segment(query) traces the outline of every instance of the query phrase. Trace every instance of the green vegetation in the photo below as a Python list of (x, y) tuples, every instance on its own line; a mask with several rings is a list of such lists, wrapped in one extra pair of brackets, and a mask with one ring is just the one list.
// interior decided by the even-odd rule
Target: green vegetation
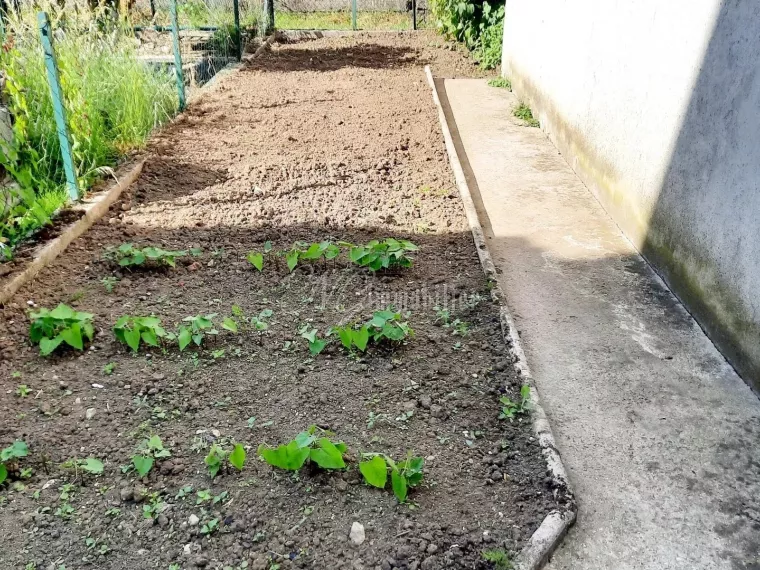
[(520, 102), (518, 106), (513, 110), (513, 114), (516, 118), (520, 119), (525, 122), (525, 126), (532, 127), (540, 127), (540, 122), (536, 119), (533, 116), (531, 108), (524, 102)]
[(515, 402), (506, 396), (502, 396), (499, 401), (502, 406), (499, 418), (513, 420), (516, 415), (527, 413), (530, 409), (530, 385), (522, 385), (520, 392), (520, 402)]
[(148, 264), (159, 265), (176, 266), (176, 258), (187, 256), (187, 251), (168, 251), (160, 248), (149, 246), (150, 247), (138, 248), (130, 243), (125, 243), (116, 248), (109, 248), (104, 255), (104, 258), (115, 261), (119, 266), (124, 267), (140, 266)]
[(418, 251), (418, 246), (407, 240), (397, 240), (393, 238), (388, 238), (382, 241), (374, 240), (362, 246), (350, 246), (349, 257), (352, 262), (363, 267), (367, 267), (373, 271), (377, 271), (381, 269), (407, 268), (412, 266), (412, 261), (408, 256), (409, 253)]
[(141, 342), (150, 346), (157, 347), (160, 339), (174, 339), (173, 333), (168, 333), (161, 325), (161, 320), (157, 317), (140, 317), (128, 315), (124, 315), (118, 319), (113, 328), (114, 333), (117, 339), (128, 346), (136, 353)]
[(446, 37), (463, 43), (483, 69), (492, 69), (500, 65), (503, 37), (504, 7), (504, 1), (500, 0), (490, 3), (486, 0), (433, 0), (431, 6), (437, 29)]
[(207, 455), (203, 461), (207, 467), (209, 475), (213, 480), (216, 476), (223, 466), (225, 459), (238, 470), (242, 470), (246, 459), (246, 452), (242, 444), (236, 442), (231, 451), (225, 449), (220, 445), (214, 443), (211, 447)]
[(309, 460), (324, 469), (341, 469), (345, 467), (343, 456), (347, 449), (343, 442), (331, 440), (329, 436), (334, 435), (312, 424), (306, 431), (299, 433), (291, 442), (272, 448), (263, 443), (258, 449), (258, 454), (269, 464), (280, 469), (297, 471)]
[(161, 438), (157, 435), (154, 435), (145, 440), (138, 446), (138, 450), (136, 454), (132, 456), (131, 460), (132, 466), (140, 477), (146, 476), (151, 470), (154, 465), (156, 459), (171, 457), (171, 452), (164, 448)]
[(36, 19), (38, 10), (47, 10), (55, 28), (56, 49), (64, 99), (67, 108), (76, 170), (83, 190), (108, 171), (129, 151), (142, 146), (153, 129), (173, 116), (178, 106), (174, 78), (167, 72), (146, 65), (137, 59), (135, 42), (119, 25), (104, 4), (96, 4), (94, 10), (86, 0), (70, 0), (65, 3), (44, 0), (33, 4), (23, 3), (19, 12), (11, 10), (7, 13), (6, 38), (0, 53), (0, 65), (5, 77), (5, 93), (10, 113), (14, 117), (13, 138), (10, 144), (0, 144), (0, 164), (18, 184), (19, 188), (0, 198), (0, 257), (9, 258), (14, 246), (48, 221), (51, 214), (65, 202), (64, 174)]
[(217, 335), (218, 331), (214, 326), (213, 319), (218, 315), (215, 313), (203, 316), (199, 315), (186, 317), (182, 321), (189, 324), (179, 326), (177, 337), (180, 351), (183, 351), (192, 341), (198, 346), (202, 345), (206, 335)]
[(501, 88), (507, 89), (508, 91), (512, 91), (512, 86), (510, 80), (504, 77), (498, 76), (500, 77), (493, 78), (488, 81), (488, 85), (492, 87)]
[(2, 484), (7, 478), (10, 472), (14, 471), (18, 466), (18, 460), (28, 455), (28, 448), (26, 443), (21, 440), (16, 440), (8, 447), (0, 450), (0, 484)]
[(424, 461), (423, 457), (417, 457), (408, 452), (406, 459), (400, 462), (396, 462), (390, 457), (384, 454), (370, 453), (363, 454), (365, 461), (360, 461), (359, 468), (366, 482), (370, 485), (381, 489), (385, 488), (387, 481), (387, 473), (390, 469), (391, 477), (391, 486), (394, 494), (401, 503), (406, 501), (409, 489), (417, 486), (422, 481)]
[(495, 570), (511, 570), (513, 567), (509, 554), (502, 549), (494, 549), (492, 550), (487, 550), (482, 552), (482, 556), (485, 561), (492, 563)]
[(53, 352), (62, 342), (78, 350), (83, 350), (84, 339), (91, 341), (94, 333), (94, 328), (92, 322), (93, 317), (92, 313), (79, 312), (64, 304), (60, 304), (52, 311), (42, 307), (39, 311), (30, 313), (31, 324), (30, 329), (30, 338), (32, 342), (39, 345), (41, 355), (46, 356)]

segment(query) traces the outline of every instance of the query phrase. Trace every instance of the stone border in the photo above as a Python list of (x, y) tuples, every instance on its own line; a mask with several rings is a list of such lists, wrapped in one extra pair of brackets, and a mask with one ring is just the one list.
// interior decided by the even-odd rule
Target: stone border
[[(63, 229), (60, 235), (38, 250), (34, 257), (21, 272), (12, 277), (0, 290), (0, 307), (4, 306), (22, 287), (32, 281), (39, 273), (44, 268), (54, 260), (75, 240), (102, 218), (112, 205), (131, 184), (135, 182), (141, 173), (146, 160), (142, 158), (121, 178), (106, 190), (94, 194), (71, 208), (85, 213), (81, 218)], [(276, 33), (272, 33), (256, 51), (253, 55), (245, 57), (242, 62), (238, 62), (227, 65), (218, 72), (205, 84), (188, 98), (188, 104), (195, 103), (208, 93), (216, 89), (222, 80), (236, 73), (245, 66), (245, 62), (257, 57), (276, 39)], [(172, 123), (182, 117), (184, 113), (180, 113), (172, 119)]]
[(514, 561), (515, 570), (539, 570), (547, 561), (576, 519), (577, 507), (561, 457), (557, 449), (549, 422), (543, 409), (512, 317), (496, 280), (496, 271), (467, 181), (453, 141), (430, 67), (426, 65), (425, 72), (437, 110), (448, 156), (484, 273), (493, 286), (491, 290), (493, 299), (499, 303), (501, 325), (504, 338), (514, 362), (515, 369), (524, 382), (530, 385), (533, 427), (555, 487), (565, 493), (568, 507), (565, 511), (556, 510), (548, 514)]

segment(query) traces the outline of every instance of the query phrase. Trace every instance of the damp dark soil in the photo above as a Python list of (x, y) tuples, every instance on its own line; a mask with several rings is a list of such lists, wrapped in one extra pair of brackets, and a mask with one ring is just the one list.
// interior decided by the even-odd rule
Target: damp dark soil
[[(481, 555), (488, 550), (518, 551), (549, 512), (561, 506), (564, 491), (553, 487), (527, 414), (499, 420), (500, 395), (518, 401), (520, 388), (453, 181), (423, 66), (429, 63), (440, 76), (478, 73), (462, 55), (435, 45), (440, 41), (428, 34), (367, 34), (276, 46), (234, 75), (228, 76), (151, 141), (143, 174), (109, 213), (7, 304), (0, 319), (0, 448), (22, 439), (30, 449), (0, 489), (0, 561), (3, 568), (72, 569), (203, 568), (426, 569), (495, 567)], [(356, 243), (386, 237), (408, 238), (421, 247), (411, 268), (377, 275), (340, 259), (298, 266), (291, 274), (282, 261), (267, 260), (261, 274), (245, 260), (246, 253), (270, 240), (277, 251), (300, 241), (344, 240)], [(248, 316), (270, 311), (267, 330), (220, 331), (201, 348), (179, 351), (175, 343), (133, 354), (113, 337), (111, 326), (122, 315), (157, 315), (170, 330), (191, 314), (231, 315), (235, 304)], [(330, 326), (363, 320), (392, 304), (415, 331), (406, 342), (351, 355), (335, 342), (313, 357), (299, 331), (305, 324), (324, 333)], [(258, 445), (284, 443), (313, 423), (334, 433), (348, 445), (346, 470), (328, 472), (308, 467), (297, 473), (281, 471), (256, 458)], [(52, 307), (62, 302), (95, 315), (96, 337), (83, 353), (64, 350), (44, 359), (28, 341), (29, 307)], [(364, 485), (356, 463), (361, 452), (381, 452), (400, 460), (410, 452), (425, 459), (423, 481), (401, 505), (391, 492)], [(102, 258), (105, 248), (127, 242), (173, 249), (197, 249), (172, 268), (123, 270)], [(212, 480), (203, 461), (213, 443), (229, 449), (235, 441), (246, 445), (248, 457), (242, 472), (227, 466)], [(155, 433), (169, 452), (142, 480), (127, 466), (141, 442)], [(94, 475), (62, 466), (67, 460), (91, 458), (104, 462), (104, 474)], [(348, 536), (355, 522), (364, 527), (364, 541)]]

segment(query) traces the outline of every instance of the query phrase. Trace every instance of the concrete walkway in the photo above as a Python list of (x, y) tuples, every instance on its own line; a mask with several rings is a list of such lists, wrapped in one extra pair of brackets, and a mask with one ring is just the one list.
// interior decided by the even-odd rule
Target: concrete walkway
[(500, 275), (500, 281), (520, 331), (529, 362), (579, 502), (579, 520), (549, 564), (551, 570), (685, 570), (760, 569), (760, 402), (720, 355), (703, 332), (642, 259), (539, 129), (524, 127), (511, 115), (517, 99), (506, 90), (488, 87), (484, 80), (445, 80), (443, 99), (460, 153)]

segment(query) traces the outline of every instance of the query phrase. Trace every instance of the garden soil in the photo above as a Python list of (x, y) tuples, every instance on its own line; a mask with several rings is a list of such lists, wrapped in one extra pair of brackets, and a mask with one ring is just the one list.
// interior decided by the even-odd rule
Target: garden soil
[[(499, 420), (500, 396), (519, 401), (519, 386), (453, 180), (423, 66), (428, 63), (439, 76), (479, 74), (462, 54), (441, 46), (435, 35), (371, 34), (276, 46), (225, 80), (150, 141), (144, 173), (108, 214), (4, 307), (0, 321), (0, 449), (21, 438), (29, 445), (29, 455), (11, 468), (11, 480), (0, 488), (0, 565), (4, 568), (70, 569), (239, 568), (389, 569), (494, 568), (483, 551), (518, 552), (546, 515), (565, 500), (564, 490), (553, 487), (527, 414)], [(235, 305), (248, 317), (270, 312), (267, 330), (222, 331), (199, 348), (170, 346), (133, 353), (116, 341), (110, 328), (120, 315), (157, 315), (170, 330), (186, 316), (215, 313), (219, 322)], [(291, 273), (276, 253), (299, 241), (365, 242), (384, 237), (408, 238), (421, 247), (411, 268), (375, 274), (340, 259), (300, 265)], [(405, 342), (349, 355), (336, 340), (314, 357), (299, 332), (305, 324), (323, 335), (333, 325), (362, 322), (392, 304), (415, 331)], [(331, 431), (348, 446), (346, 470), (328, 472), (308, 466), (296, 474), (276, 469), (257, 458), (258, 445), (285, 443), (312, 424)], [(44, 359), (28, 341), (28, 309), (62, 303), (95, 314), (95, 338), (82, 354), (66, 349)], [(390, 491), (364, 485), (356, 464), (362, 452), (381, 452), (401, 461), (410, 453), (425, 458), (423, 480), (401, 505)], [(106, 248), (126, 242), (195, 251), (171, 268), (122, 269), (102, 257)], [(213, 443), (229, 450), (236, 441), (249, 450), (242, 472), (228, 465), (212, 480), (203, 461)], [(142, 480), (128, 466), (140, 443), (155, 433), (172, 456), (160, 459)], [(63, 465), (68, 461), (91, 457), (106, 465), (101, 476)], [(248, 250), (262, 250), (268, 240), (274, 245), (260, 273), (245, 260)], [(355, 522), (364, 527), (364, 538), (348, 536)]]

